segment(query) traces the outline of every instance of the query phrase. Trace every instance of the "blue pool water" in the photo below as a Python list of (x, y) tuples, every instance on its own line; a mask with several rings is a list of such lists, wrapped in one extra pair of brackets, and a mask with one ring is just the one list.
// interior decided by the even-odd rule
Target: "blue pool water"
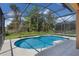
[(36, 48), (36, 49), (39, 48), (43, 48), (51, 46), (53, 46), (53, 42), (57, 40), (64, 40), (64, 38), (63, 37), (55, 36), (41, 36), (37, 37), (34, 37), (21, 39), (15, 42), (14, 45), (18, 47), (23, 48), (31, 49)]

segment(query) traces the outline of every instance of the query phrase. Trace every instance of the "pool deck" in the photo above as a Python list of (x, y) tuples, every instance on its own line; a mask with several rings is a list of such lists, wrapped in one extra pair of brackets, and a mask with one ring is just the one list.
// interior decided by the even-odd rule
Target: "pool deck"
[[(15, 46), (14, 43), (16, 40), (19, 40), (17, 39), (13, 39), (15, 40), (11, 40), (12, 44), (13, 54), (15, 56), (32, 56), (37, 52), (35, 51), (34, 51), (26, 49), (20, 48)], [(0, 52), (0, 56), (11, 56), (11, 49), (10, 44), (10, 40), (5, 40), (5, 41), (2, 48)], [(33, 52), (34, 52), (34, 53), (33, 54)]]
[[(16, 39), (11, 41), (12, 43), (13, 55), (16, 56), (79, 56), (79, 49), (76, 49), (76, 38), (74, 37), (70, 37), (64, 36), (65, 38), (69, 38), (69, 40), (65, 40), (63, 44), (59, 44), (54, 47), (51, 47), (44, 50), (40, 52), (39, 53), (32, 49), (27, 49), (19, 48), (15, 46), (14, 45), (14, 41), (15, 43)], [(2, 50), (0, 52), (0, 56), (11, 56), (11, 51), (10, 44), (10, 40), (5, 40), (4, 44), (3, 45)], [(18, 37), (17, 41), (19, 39)]]

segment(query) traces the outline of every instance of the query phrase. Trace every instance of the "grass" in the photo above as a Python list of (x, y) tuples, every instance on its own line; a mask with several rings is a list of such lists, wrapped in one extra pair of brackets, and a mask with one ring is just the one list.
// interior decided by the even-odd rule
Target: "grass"
[(64, 36), (75, 37), (76, 37), (76, 34), (72, 34), (69, 33), (65, 34), (56, 34), (54, 35)]
[(54, 32), (50, 31), (48, 32), (23, 32), (10, 34), (6, 36), (6, 39), (12, 39), (25, 37), (38, 35), (43, 35), (52, 34), (53, 36)]
[(51, 31), (47, 32), (24, 32), (16, 33), (12, 33), (6, 36), (6, 39), (13, 39), (25, 37), (31, 36), (42, 35), (49, 35), (47, 34), (53, 35), (66, 36), (72, 37), (76, 37), (76, 35), (72, 33), (61, 34), (60, 32), (60, 34), (56, 33), (52, 32), (54, 31)]

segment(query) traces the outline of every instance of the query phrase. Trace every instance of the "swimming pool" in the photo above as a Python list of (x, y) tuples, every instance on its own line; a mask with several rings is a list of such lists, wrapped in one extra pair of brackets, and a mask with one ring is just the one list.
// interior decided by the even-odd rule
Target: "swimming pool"
[(34, 49), (45, 48), (46, 47), (53, 46), (55, 44), (52, 42), (59, 40), (64, 40), (64, 38), (63, 37), (55, 36), (36, 36), (38, 37), (33, 37), (21, 39), (15, 42), (14, 45), (21, 48)]

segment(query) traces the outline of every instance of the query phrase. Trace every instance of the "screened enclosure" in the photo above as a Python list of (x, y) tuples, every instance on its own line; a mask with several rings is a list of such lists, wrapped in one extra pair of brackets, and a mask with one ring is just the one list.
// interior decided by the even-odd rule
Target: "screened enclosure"
[[(17, 3), (13, 4), (9, 3), (2, 3), (1, 5), (0, 3), (0, 7), (3, 13), (3, 17), (1, 13), (1, 15), (2, 19), (1, 17), (1, 22), (0, 24), (4, 24), (4, 22), (2, 18), (6, 19), (5, 20), (5, 25), (0, 25), (5, 27), (5, 32), (6, 36), (10, 35), (9, 34), (10, 32), (10, 34), (22, 32), (30, 32), (34, 31), (39, 32), (45, 32), (54, 31), (52, 32), (61, 34), (63, 33), (64, 35), (67, 34), (76, 34), (75, 31), (76, 30), (75, 25), (76, 17), (75, 12), (73, 8), (70, 4), (66, 3), (65, 4), (63, 3)], [(3, 41), (1, 37), (0, 42), (1, 42)], [(4, 31), (2, 32), (0, 33), (2, 34)], [(2, 28), (1, 31), (3, 30)]]

